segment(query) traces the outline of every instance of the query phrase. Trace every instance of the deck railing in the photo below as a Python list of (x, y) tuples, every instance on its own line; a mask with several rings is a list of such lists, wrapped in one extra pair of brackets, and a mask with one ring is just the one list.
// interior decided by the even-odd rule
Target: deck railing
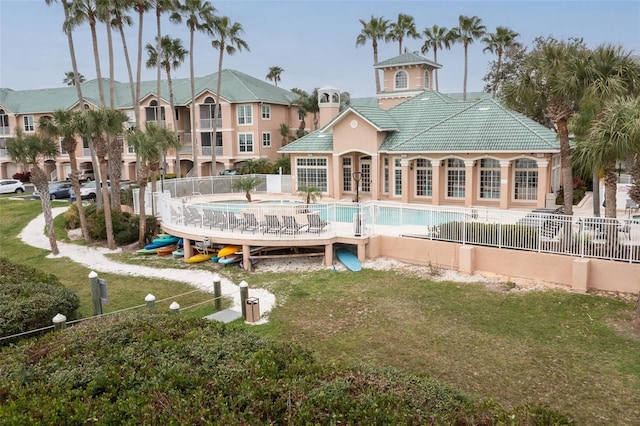
[[(251, 213), (261, 220), (268, 214), (274, 214), (278, 217), (293, 216), (302, 224), (307, 224), (307, 214), (315, 214), (329, 225), (316, 236), (360, 236), (385, 235), (421, 238), (467, 244), (565, 255), (640, 263), (640, 219), (624, 220), (569, 216), (548, 211), (520, 211), (483, 208), (462, 208), (405, 204), (384, 201), (316, 203), (307, 205), (300, 202), (282, 200), (247, 204), (241, 200), (230, 202), (213, 202), (191, 194), (238, 193), (230, 184), (236, 176), (165, 181), (165, 195), (157, 198), (157, 214), (165, 224), (183, 227), (199, 228), (194, 234), (202, 234), (204, 229), (219, 232), (241, 232), (241, 226), (219, 229), (208, 222), (208, 211), (214, 210), (228, 215), (232, 213), (242, 220), (246, 213)], [(259, 175), (263, 180), (256, 192), (268, 192), (267, 175)], [(288, 233), (275, 233), (269, 238), (292, 238)], [(303, 234), (313, 238), (317, 235)]]

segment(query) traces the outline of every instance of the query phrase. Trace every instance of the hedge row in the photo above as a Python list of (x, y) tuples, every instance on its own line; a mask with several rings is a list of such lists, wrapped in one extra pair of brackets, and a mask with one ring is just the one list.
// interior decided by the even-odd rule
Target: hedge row
[[(0, 258), (0, 336), (7, 336), (52, 325), (52, 319), (56, 314), (61, 313), (71, 320), (75, 319), (80, 302), (77, 295), (63, 286), (55, 275), (46, 273), (30, 267), (15, 264), (4, 258)], [(8, 339), (0, 342), (1, 343), (8, 343)]]
[(526, 425), (569, 424), (570, 420), (561, 414), (541, 407), (523, 407), (508, 411), (491, 402), (477, 403), (448, 386), (429, 378), (419, 377), (394, 370), (363, 366), (345, 369), (319, 364), (309, 352), (297, 346), (262, 338), (241, 327), (159, 313), (141, 312), (136, 314), (98, 318), (30, 342), (4, 349), (0, 357), (0, 418), (8, 425), (41, 424), (191, 424), (251, 425), (354, 424), (404, 425), (409, 424), (522, 424)]

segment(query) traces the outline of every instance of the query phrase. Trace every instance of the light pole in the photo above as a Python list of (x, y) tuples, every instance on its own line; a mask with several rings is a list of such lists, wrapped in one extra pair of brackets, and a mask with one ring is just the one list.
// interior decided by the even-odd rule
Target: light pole
[(355, 202), (358, 203), (359, 201), (359, 184), (361, 179), (362, 173), (359, 171), (357, 171), (352, 173), (352, 176), (356, 184), (356, 197)]
[(362, 175), (361, 171), (353, 172), (352, 176), (356, 184), (356, 197), (355, 201), (357, 205), (356, 208), (357, 210), (355, 214), (355, 236), (360, 238), (361, 234), (361, 216), (359, 204), (359, 186)]
[(160, 167), (159, 170), (161, 181), (161, 192), (164, 193), (164, 179), (165, 171), (164, 167)]

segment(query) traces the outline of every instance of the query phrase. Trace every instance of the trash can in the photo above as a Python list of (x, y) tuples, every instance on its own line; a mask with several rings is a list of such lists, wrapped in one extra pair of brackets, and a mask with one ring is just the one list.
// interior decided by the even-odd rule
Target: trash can
[(246, 321), (252, 323), (258, 322), (260, 318), (260, 314), (259, 299), (257, 298), (247, 298), (246, 303)]

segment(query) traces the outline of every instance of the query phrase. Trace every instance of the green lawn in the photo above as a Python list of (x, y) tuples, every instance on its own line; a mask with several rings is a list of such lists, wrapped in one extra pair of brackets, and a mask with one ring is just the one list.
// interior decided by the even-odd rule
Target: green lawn
[[(330, 270), (294, 274), (248, 273), (236, 268), (225, 268), (218, 271), (236, 283), (244, 278), (251, 286), (267, 288), (276, 294), (279, 306), (269, 315), (269, 324), (251, 328), (261, 335), (299, 343), (315, 352), (320, 360), (345, 364), (366, 363), (395, 367), (405, 371), (433, 376), (482, 399), (492, 398), (507, 406), (540, 403), (572, 415), (579, 424), (637, 424), (640, 417), (640, 334), (631, 327), (635, 305), (611, 298), (554, 291), (502, 291), (488, 289), (479, 284), (440, 282), (390, 271), (334, 272)], [(63, 281), (80, 294), (85, 312), (89, 308), (87, 270), (64, 260), (42, 259), (46, 252), (25, 246), (14, 237), (26, 223), (39, 212), (39, 204), (0, 200), (0, 247), (4, 255), (22, 263), (55, 270)], [(140, 301), (148, 291), (159, 297), (183, 291), (189, 287), (175, 282), (154, 283), (136, 278), (113, 276), (108, 282), (123, 282), (110, 288), (115, 308), (131, 300)], [(128, 263), (147, 262), (159, 267), (175, 266), (175, 262), (152, 260), (144, 261), (128, 255), (113, 256)]]

